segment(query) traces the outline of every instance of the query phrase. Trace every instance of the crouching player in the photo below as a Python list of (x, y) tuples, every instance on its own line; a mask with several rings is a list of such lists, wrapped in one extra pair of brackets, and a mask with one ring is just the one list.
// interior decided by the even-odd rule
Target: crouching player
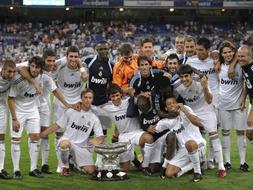
[[(94, 94), (92, 90), (87, 89), (81, 93), (81, 111), (79, 112), (72, 109), (67, 109), (64, 113), (56, 123), (41, 133), (40, 136), (44, 137), (60, 128), (65, 129), (65, 131), (63, 135), (59, 141), (58, 145), (57, 145), (60, 151), (60, 159), (62, 165), (62, 169), (61, 176), (69, 176), (69, 156), (71, 155), (77, 167), (82, 168), (86, 173), (93, 174), (95, 170), (94, 162), (92, 156), (91, 145), (95, 145), (100, 144), (104, 142), (104, 136), (103, 132), (102, 127), (99, 120), (95, 114), (91, 112), (91, 105), (93, 100)], [(96, 137), (92, 139), (89, 139), (92, 129), (95, 133)]]
[(181, 175), (186, 172), (189, 167), (189, 164), (191, 164), (194, 171), (193, 179), (194, 183), (200, 181), (202, 177), (201, 173), (200, 162), (204, 157), (205, 152), (206, 142), (203, 138), (200, 132), (198, 127), (202, 125), (199, 118), (192, 112), (191, 108), (187, 107), (180, 103), (178, 103), (174, 97), (168, 97), (166, 100), (166, 108), (168, 112), (177, 112), (180, 114), (174, 119), (163, 119), (158, 122), (156, 126), (156, 132), (160, 132), (170, 128), (171, 133), (174, 133), (176, 137), (178, 145), (178, 149), (177, 153), (173, 156), (171, 160), (168, 160), (168, 164), (167, 166), (165, 175), (170, 178), (177, 175)]

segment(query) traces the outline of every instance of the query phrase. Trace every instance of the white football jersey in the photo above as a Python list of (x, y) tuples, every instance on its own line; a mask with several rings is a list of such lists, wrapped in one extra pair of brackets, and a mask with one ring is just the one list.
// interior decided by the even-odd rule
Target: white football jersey
[[(34, 86), (29, 82), (23, 78), (20, 74), (19, 74), (15, 76), (13, 84), (10, 90), (9, 96), (15, 98), (16, 112), (25, 113), (32, 113), (36, 111), (37, 107), (39, 104), (39, 96), (36, 95), (36, 90)], [(48, 77), (44, 74), (42, 74), (35, 78), (36, 81), (37, 79), (43, 90), (44, 84), (45, 86), (48, 82)]]
[[(122, 99), (122, 102), (120, 106), (116, 106), (110, 101), (102, 106), (101, 108), (106, 111), (106, 112), (108, 116), (113, 121), (114, 121), (116, 127), (119, 132), (119, 134), (131, 132), (137, 130), (141, 130), (139, 118), (137, 117), (134, 118), (126, 117), (126, 112), (129, 104), (128, 101), (129, 98), (125, 98), (127, 99)], [(104, 116), (106, 115), (101, 114)]]
[(193, 80), (192, 84), (188, 87), (186, 87), (182, 84), (179, 85), (181, 86), (176, 87), (175, 90), (178, 94), (180, 94), (183, 99), (188, 106), (194, 111), (194, 113), (198, 115), (198, 116), (207, 114), (214, 111), (214, 107), (206, 102), (203, 89), (200, 83), (200, 82), (195, 81)]
[[(211, 92), (213, 96), (213, 102), (212, 102), (216, 107), (218, 106), (219, 98), (219, 83), (218, 76), (215, 71), (213, 62), (215, 61), (209, 57), (203, 61), (201, 60), (196, 56), (192, 56), (187, 59), (186, 64), (188, 64), (196, 69), (200, 71), (208, 77), (208, 84)], [(198, 79), (200, 78), (196, 75)]]
[(76, 144), (81, 147), (86, 147), (88, 144), (88, 140), (92, 131), (93, 130), (96, 136), (104, 136), (103, 132), (102, 127), (99, 120), (95, 114), (90, 111), (77, 111), (70, 108), (70, 109), (66, 110), (64, 113), (56, 123), (57, 125), (65, 130), (63, 137), (64, 137), (68, 138), (71, 142), (72, 143)]
[(220, 86), (220, 94), (219, 109), (224, 110), (232, 110), (239, 109), (240, 107), (240, 103), (242, 99), (244, 85), (243, 84), (243, 78), (241, 66), (238, 64), (236, 64), (235, 71), (235, 77), (234, 77), (231, 79), (229, 78), (227, 73), (228, 71), (229, 65), (223, 64), (221, 66), (221, 70), (219, 74)]
[(57, 84), (59, 89), (62, 93), (65, 99), (68, 103), (73, 104), (78, 102), (81, 100), (80, 97), (82, 89), (83, 82), (81, 78), (81, 73), (78, 68), (73, 70), (68, 68), (66, 64), (65, 66), (61, 66), (57, 74)]
[[(162, 129), (166, 129), (164, 128), (170, 129), (171, 132), (175, 133), (177, 138), (178, 144), (180, 148), (184, 148), (185, 147), (185, 143), (190, 140), (194, 140), (198, 143), (196, 144), (204, 144), (205, 146), (206, 142), (205, 139), (203, 139), (198, 127), (192, 124), (183, 112), (180, 111), (180, 115), (174, 119), (163, 119), (159, 121), (156, 125), (156, 130), (159, 131)], [(195, 115), (190, 108), (186, 106), (186, 107), (191, 113)]]
[(57, 87), (55, 83), (51, 77), (45, 74), (41, 75), (44, 77), (44, 83), (42, 91), (42, 93), (39, 97), (39, 101), (40, 105), (41, 105), (45, 104), (50, 105), (49, 101), (50, 95), (50, 93), (57, 89)]

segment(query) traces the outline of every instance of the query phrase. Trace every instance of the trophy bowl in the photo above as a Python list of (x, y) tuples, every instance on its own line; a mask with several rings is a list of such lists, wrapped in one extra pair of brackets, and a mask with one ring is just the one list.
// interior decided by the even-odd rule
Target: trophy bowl
[(119, 165), (119, 158), (120, 154), (126, 151), (127, 151), (127, 149), (128, 143), (120, 142), (116, 142), (118, 143), (108, 143), (97, 145), (94, 147), (94, 151), (98, 154), (102, 155), (102, 162), (101, 166), (98, 166), (96, 173), (92, 177), (92, 179), (102, 181), (108, 181), (123, 180), (128, 179), (128, 175), (124, 172), (121, 171)]

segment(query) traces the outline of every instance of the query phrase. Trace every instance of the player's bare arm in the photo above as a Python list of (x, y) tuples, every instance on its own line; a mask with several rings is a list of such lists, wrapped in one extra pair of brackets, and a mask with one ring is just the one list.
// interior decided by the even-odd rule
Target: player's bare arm
[(201, 85), (203, 88), (204, 93), (206, 102), (209, 104), (213, 103), (212, 102), (213, 97), (208, 87), (208, 80), (206, 76), (203, 76), (200, 81)]
[(19, 72), (22, 77), (23, 77), (31, 83), (33, 84), (36, 90), (36, 94), (38, 94), (38, 95), (42, 93), (42, 88), (38, 82), (38, 81), (35, 80), (30, 74), (28, 69), (30, 68), (28, 67), (21, 67), (20, 69), (19, 67)]
[(20, 128), (20, 124), (17, 118), (15, 108), (15, 102), (14, 97), (8, 97), (8, 103), (12, 118), (12, 126), (14, 131), (17, 132), (18, 132)]

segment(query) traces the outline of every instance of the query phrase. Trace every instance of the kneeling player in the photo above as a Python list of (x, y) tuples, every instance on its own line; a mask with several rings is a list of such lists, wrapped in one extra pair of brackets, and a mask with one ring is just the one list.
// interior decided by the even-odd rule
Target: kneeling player
[[(103, 143), (104, 139), (103, 131), (99, 120), (96, 115), (91, 112), (91, 104), (93, 100), (94, 94), (92, 90), (87, 89), (81, 93), (81, 100), (82, 100), (80, 112), (70, 109), (66, 110), (60, 119), (52, 126), (41, 133), (41, 138), (55, 131), (60, 128), (65, 129), (63, 137), (59, 140), (58, 147), (60, 151), (60, 156), (62, 164), (62, 170), (61, 175), (66, 177), (69, 173), (69, 155), (71, 155), (73, 159), (77, 166), (82, 168), (86, 173), (93, 174), (95, 170), (94, 162), (92, 156), (90, 144), (94, 145)], [(96, 138), (89, 140), (89, 137), (92, 130), (95, 132)]]
[(191, 108), (187, 107), (180, 103), (178, 104), (174, 97), (170, 97), (166, 99), (166, 108), (168, 112), (179, 112), (179, 116), (174, 119), (163, 119), (158, 122), (156, 128), (156, 132), (160, 132), (166, 129), (170, 129), (171, 133), (175, 134), (177, 139), (179, 148), (175, 156), (170, 160), (168, 160), (168, 165), (166, 169), (166, 174), (165, 172), (166, 177), (173, 177), (176, 175), (184, 172), (186, 167), (191, 163), (194, 170), (194, 174), (193, 179), (194, 182), (200, 181), (202, 177), (201, 175), (200, 160), (204, 157), (205, 151), (206, 142), (201, 135), (197, 126), (201, 126), (202, 125), (199, 118), (192, 112)]

